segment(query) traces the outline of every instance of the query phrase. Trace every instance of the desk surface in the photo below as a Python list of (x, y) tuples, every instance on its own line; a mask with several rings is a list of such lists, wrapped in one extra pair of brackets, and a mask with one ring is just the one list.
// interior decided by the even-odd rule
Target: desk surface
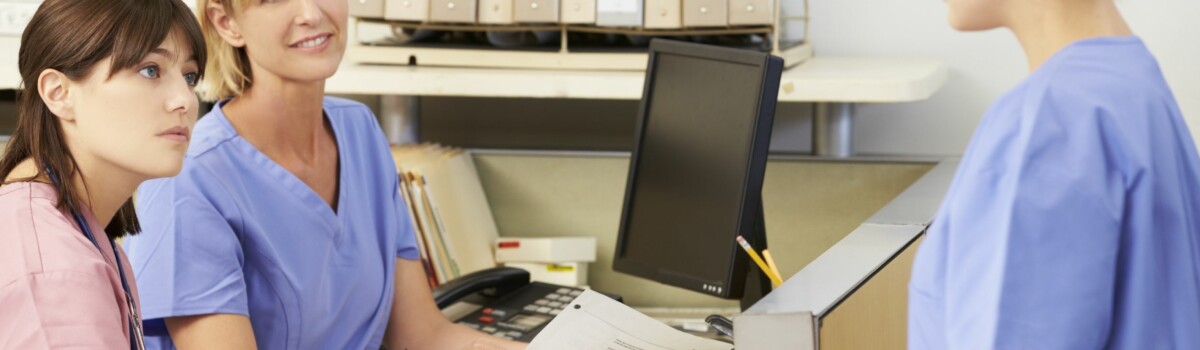
[[(363, 65), (345, 63), (327, 83), (326, 92), (351, 94), (536, 98), (616, 99), (633, 100), (640, 99), (645, 73), (634, 71), (584, 71), (488, 69), (420, 66), (415, 67)], [(864, 58), (838, 58), (816, 57), (783, 72), (779, 100), (783, 102), (909, 102), (927, 99), (944, 84), (948, 76), (946, 66), (935, 61)], [(20, 81), (16, 55), (20, 38), (5, 35), (0, 40), (0, 89), (15, 89)]]

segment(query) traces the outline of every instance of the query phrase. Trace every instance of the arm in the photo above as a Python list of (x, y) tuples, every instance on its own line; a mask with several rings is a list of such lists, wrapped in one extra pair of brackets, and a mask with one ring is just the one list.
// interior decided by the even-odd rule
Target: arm
[(177, 349), (257, 349), (257, 347), (249, 318), (243, 315), (227, 314), (207, 314), (203, 315), (165, 318), (165, 323), (172, 340)]
[(0, 288), (0, 309), (4, 310), (0, 319), (0, 348), (100, 348), (115, 349), (128, 348), (130, 344), (126, 337), (127, 327), (126, 319), (121, 317), (113, 285), (105, 275), (101, 274), (102, 268), (97, 268), (92, 271), (53, 271), (28, 275)]
[(463, 326), (451, 323), (435, 305), (423, 269), (417, 261), (397, 259), (395, 277), (396, 290), (390, 319), (384, 341), (388, 348), (396, 350), (413, 349), (482, 349), (515, 350), (525, 349), (526, 344), (501, 339), (475, 331)]

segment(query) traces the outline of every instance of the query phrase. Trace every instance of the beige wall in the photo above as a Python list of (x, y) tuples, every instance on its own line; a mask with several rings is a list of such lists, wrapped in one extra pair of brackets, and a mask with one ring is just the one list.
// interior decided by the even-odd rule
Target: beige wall
[[(590, 284), (594, 289), (624, 295), (627, 304), (634, 306), (736, 306), (736, 301), (723, 300), (612, 271), (611, 265), (628, 168), (628, 157), (546, 156), (483, 154), (476, 156), (476, 165), (502, 236), (597, 236), (598, 256), (589, 273)], [(803, 161), (780, 161), (769, 162), (763, 191), (769, 244), (784, 276), (791, 276), (859, 225), (931, 168), (931, 164)]]

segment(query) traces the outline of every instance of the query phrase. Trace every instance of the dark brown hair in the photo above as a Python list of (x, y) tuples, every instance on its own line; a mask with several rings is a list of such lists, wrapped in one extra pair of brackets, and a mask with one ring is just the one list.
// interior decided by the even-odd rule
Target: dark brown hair
[[(202, 77), (207, 55), (203, 38), (196, 18), (180, 0), (47, 0), (42, 3), (29, 22), (21, 38), (18, 64), (24, 90), (18, 93), (18, 123), (0, 160), (0, 180), (6, 179), (16, 166), (31, 157), (38, 166), (38, 174), (28, 180), (46, 175), (49, 170), (60, 180), (56, 186), (59, 210), (79, 210), (79, 191), (71, 181), (77, 173), (76, 162), (63, 136), (61, 122), (45, 105), (38, 91), (38, 78), (47, 69), (57, 70), (76, 82), (89, 76), (97, 64), (111, 57), (112, 62), (108, 77), (124, 69), (132, 68), (176, 30), (192, 51)], [(104, 231), (111, 238), (141, 232), (131, 198), (123, 204)]]

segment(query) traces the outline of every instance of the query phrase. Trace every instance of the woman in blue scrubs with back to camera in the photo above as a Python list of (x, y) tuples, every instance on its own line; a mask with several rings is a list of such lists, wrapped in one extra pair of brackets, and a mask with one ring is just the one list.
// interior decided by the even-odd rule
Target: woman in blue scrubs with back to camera
[(951, 24), (961, 30), (1011, 29), (1024, 49), (1032, 74), (993, 104), (980, 123), (963, 157), (953, 184), (917, 255), (910, 284), (908, 343), (914, 349), (1200, 349), (1200, 160), (1179, 109), (1154, 57), (1124, 22), (1112, 0), (948, 0)]
[(448, 322), (434, 303), (421, 265), (403, 200), (398, 195), (398, 180), (389, 147), (371, 111), (361, 104), (324, 96), (324, 81), (336, 72), (347, 43), (348, 2), (344, 0), (201, 0), (196, 3), (209, 54), (207, 77), (200, 87), (206, 98), (220, 100), (196, 125), (180, 176), (146, 183), (138, 189), (138, 213), (144, 233), (128, 239), (126, 247), (139, 282), (147, 348), (218, 349), (404, 349), (523, 349), (524, 344), (503, 340)]

